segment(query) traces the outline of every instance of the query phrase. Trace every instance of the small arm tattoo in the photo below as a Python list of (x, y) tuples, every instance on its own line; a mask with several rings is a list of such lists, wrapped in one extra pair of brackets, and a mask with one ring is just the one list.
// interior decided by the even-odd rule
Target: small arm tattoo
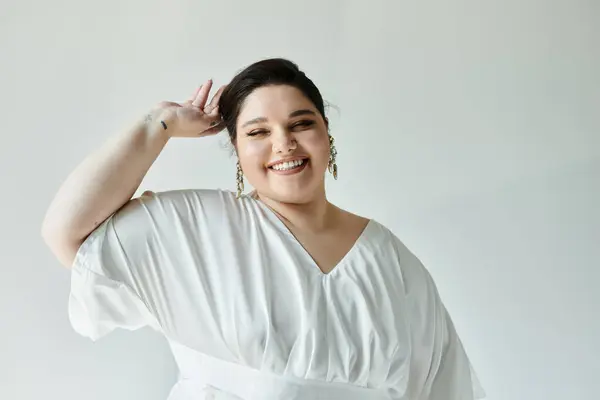
[[(148, 113), (145, 117), (144, 120), (145, 124), (150, 124), (152, 121), (153, 123), (153, 117), (152, 113)], [(160, 120), (161, 125), (162, 125), (164, 130), (167, 130), (167, 125), (164, 120)]]

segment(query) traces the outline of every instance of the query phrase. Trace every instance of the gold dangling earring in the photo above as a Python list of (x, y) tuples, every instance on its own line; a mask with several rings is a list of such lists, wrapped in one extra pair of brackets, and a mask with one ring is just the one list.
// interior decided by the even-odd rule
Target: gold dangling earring
[(336, 162), (337, 151), (335, 146), (334, 143), (334, 138), (330, 135), (329, 134), (330, 151), (330, 155), (328, 167), (329, 172), (333, 175), (334, 179), (337, 180), (338, 176), (338, 168)]
[(237, 164), (236, 180), (237, 186), (237, 194), (236, 198), (238, 199), (241, 197), (244, 190), (243, 172), (240, 163), (238, 159)]

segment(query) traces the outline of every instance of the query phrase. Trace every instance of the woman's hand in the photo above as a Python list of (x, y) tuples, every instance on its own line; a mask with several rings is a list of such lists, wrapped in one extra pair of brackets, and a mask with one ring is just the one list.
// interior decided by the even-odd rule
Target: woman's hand
[(159, 129), (168, 135), (168, 137), (196, 137), (213, 135), (223, 130), (224, 126), (218, 108), (219, 99), (225, 87), (221, 86), (207, 105), (207, 103), (212, 85), (212, 80), (209, 80), (197, 89), (193, 95), (186, 101), (182, 103), (168, 102), (163, 102), (159, 103), (146, 119), (147, 123), (152, 125), (154, 129)]

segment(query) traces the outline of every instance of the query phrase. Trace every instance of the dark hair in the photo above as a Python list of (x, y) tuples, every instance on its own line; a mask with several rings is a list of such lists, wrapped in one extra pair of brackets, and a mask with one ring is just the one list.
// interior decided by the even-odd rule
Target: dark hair
[(294, 62), (280, 58), (264, 59), (250, 65), (236, 75), (223, 91), (219, 103), (219, 110), (232, 143), (235, 143), (237, 137), (236, 122), (245, 100), (254, 90), (260, 87), (271, 85), (287, 85), (292, 86), (300, 90), (314, 105), (327, 123), (324, 102), (319, 90), (316, 86)]

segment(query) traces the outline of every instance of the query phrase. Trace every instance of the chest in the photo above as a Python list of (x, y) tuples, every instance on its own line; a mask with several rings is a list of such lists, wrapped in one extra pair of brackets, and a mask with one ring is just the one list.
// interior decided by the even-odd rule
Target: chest
[[(296, 376), (322, 376), (333, 365), (342, 380), (348, 380), (353, 372), (362, 371), (363, 376), (383, 376), (399, 354), (398, 344), (407, 342), (406, 327), (403, 321), (402, 303), (395, 294), (388, 294), (386, 286), (379, 286), (385, 280), (380, 276), (362, 276), (360, 272), (364, 266), (348, 258), (348, 264), (343, 264), (343, 274), (323, 275), (301, 267), (288, 269), (287, 273), (267, 272), (273, 279), (266, 285), (254, 282), (265, 290), (252, 290), (248, 287), (230, 300), (227, 319), (222, 320), (221, 328), (227, 348), (235, 349), (237, 358), (248, 360), (260, 360), (256, 367), (279, 371), (286, 370)], [(354, 274), (354, 279), (345, 278)]]
[[(336, 246), (336, 238), (296, 238), (283, 230), (266, 228), (245, 230), (244, 240), (236, 241), (236, 246), (223, 242), (208, 244), (194, 254), (196, 267), (186, 280), (186, 290), (172, 290), (184, 299), (184, 306), (178, 306), (175, 324), (186, 326), (179, 332), (195, 332), (189, 339), (202, 351), (235, 361), (241, 360), (256, 368), (318, 379), (328, 378), (349, 381), (377, 376), (386, 376), (391, 367), (405, 352), (399, 351), (399, 344), (409, 342), (402, 292), (397, 285), (402, 280), (392, 272), (399, 271), (396, 260), (364, 240), (359, 245), (345, 244), (352, 249)], [(323, 262), (336, 263), (336, 273), (323, 273), (316, 265)], [(338, 249), (332, 256), (331, 247)]]
[(243, 262), (236, 268), (241, 280), (236, 284), (230, 281), (223, 284), (244, 287), (237, 295), (231, 290), (230, 318), (246, 328), (234, 339), (244, 341), (240, 348), (255, 348), (256, 352), (270, 354), (275, 344), (282, 347), (275, 353), (299, 350), (326, 355), (330, 354), (332, 345), (358, 352), (375, 352), (385, 359), (398, 342), (398, 334), (403, 332), (402, 316), (405, 312), (400, 290), (395, 285), (401, 279), (393, 274), (395, 260), (386, 258), (386, 253), (380, 256), (376, 255), (377, 251), (366, 240), (357, 244), (354, 239), (342, 242), (337, 237), (304, 237), (300, 234), (296, 238), (286, 235), (270, 235), (257, 239), (256, 243), (247, 242), (255, 248), (260, 248), (261, 252), (245, 251), (254, 255), (250, 258), (241, 256), (235, 257)]
[(351, 250), (355, 243), (357, 237), (351, 237), (347, 235), (326, 234), (316, 235), (291, 230), (297, 243), (290, 243), (289, 246), (301, 248), (300, 253), (304, 252), (307, 264), (314, 264), (324, 274), (328, 274), (334, 270)]
[(324, 274), (328, 274), (345, 261), (346, 258), (351, 256), (355, 247), (362, 245), (365, 238), (368, 234), (369, 221), (364, 219), (354, 218), (334, 229), (321, 232), (309, 232), (289, 226), (281, 226), (289, 234), (287, 238), (287, 245), (301, 249), (300, 251), (309, 264), (313, 264)]

